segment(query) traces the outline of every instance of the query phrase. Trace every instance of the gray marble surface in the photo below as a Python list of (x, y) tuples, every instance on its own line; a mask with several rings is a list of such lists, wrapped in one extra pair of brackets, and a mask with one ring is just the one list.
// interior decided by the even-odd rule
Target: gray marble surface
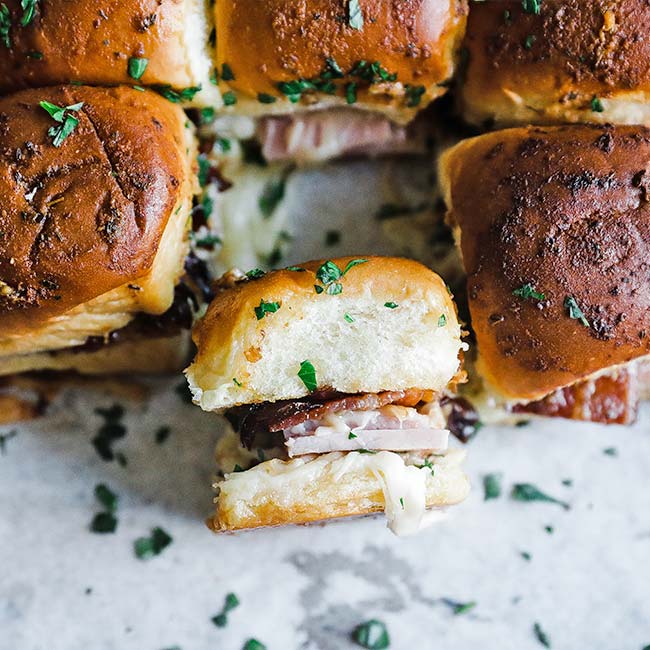
[[(349, 632), (364, 619), (379, 618), (389, 626), (392, 649), (540, 648), (532, 629), (538, 621), (557, 649), (639, 650), (650, 641), (650, 416), (647, 408), (635, 428), (608, 428), (560, 422), (541, 422), (522, 428), (485, 427), (469, 446), (467, 469), (475, 489), (466, 503), (452, 510), (448, 519), (412, 538), (395, 539), (380, 518), (216, 536), (202, 524), (211, 507), (212, 450), (221, 425), (218, 419), (182, 402), (174, 390), (176, 381), (154, 384), (147, 402), (125, 403), (128, 435), (115, 446), (129, 461), (126, 467), (100, 460), (90, 441), (102, 422), (93, 408), (113, 404), (114, 397), (68, 391), (54, 403), (50, 417), (18, 428), (0, 457), (0, 649), (5, 650), (158, 650), (165, 648), (240, 650), (247, 638), (256, 637), (271, 650), (336, 650), (350, 648)], [(89, 531), (90, 520), (100, 508), (93, 495), (95, 484), (104, 482), (119, 495), (117, 532), (100, 536)], [(146, 561), (135, 558), (132, 542), (160, 525), (175, 541), (158, 556)], [(514, 482), (530, 482), (571, 505), (570, 511), (553, 504), (515, 502), (508, 494)], [(498, 500), (483, 501), (482, 477), (491, 471), (503, 473), (503, 494)], [(222, 630), (211, 622), (229, 591), (241, 600)], [(456, 616), (445, 599), (477, 603), (471, 611)], [(154, 434), (162, 424), (172, 429), (166, 443), (156, 444)], [(617, 456), (603, 452), (614, 446)]]
[[(271, 650), (348, 650), (351, 629), (369, 618), (380, 618), (389, 628), (392, 650), (532, 650), (542, 647), (532, 631), (536, 622), (546, 632), (554, 649), (641, 650), (650, 640), (650, 409), (646, 408), (635, 428), (605, 427), (545, 420), (523, 428), (485, 427), (468, 447), (467, 470), (473, 484), (473, 494), (448, 519), (410, 539), (394, 538), (381, 517), (216, 537), (202, 524), (211, 509), (214, 444), (222, 426), (219, 419), (183, 402), (175, 391), (181, 377), (153, 383), (147, 400), (128, 402), (121, 396), (67, 391), (53, 403), (49, 417), (16, 428), (0, 457), (0, 650), (161, 650), (177, 646), (183, 650), (241, 650), (247, 638), (256, 637)], [(416, 204), (431, 197), (430, 169), (419, 160), (412, 165), (350, 163), (293, 175), (287, 189), (293, 241), (287, 264), (322, 254), (326, 230), (342, 230), (341, 243), (324, 254), (400, 251), (373, 216), (383, 203)], [(102, 423), (94, 408), (123, 402), (128, 434), (114, 446), (128, 459), (126, 467), (100, 459), (90, 442)], [(91, 533), (88, 526), (99, 507), (92, 490), (104, 482), (119, 496), (117, 531), (107, 536)], [(133, 542), (158, 525), (174, 538), (160, 555), (146, 562), (134, 557)], [(529, 482), (572, 505), (569, 511), (550, 503), (520, 503), (509, 498), (512, 484)], [(498, 500), (483, 501), (482, 477), (495, 471), (503, 475), (503, 494)], [(230, 591), (241, 600), (224, 629), (211, 623)], [(410, 237), (414, 255), (427, 259), (427, 235)], [(447, 600), (477, 604), (465, 614), (455, 615)], [(161, 426), (171, 427), (167, 442), (157, 445), (154, 435)]]

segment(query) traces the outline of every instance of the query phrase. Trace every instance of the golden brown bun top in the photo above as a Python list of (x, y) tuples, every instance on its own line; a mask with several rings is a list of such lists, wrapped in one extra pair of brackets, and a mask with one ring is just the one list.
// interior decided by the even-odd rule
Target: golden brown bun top
[[(235, 79), (227, 83), (235, 91), (254, 98), (262, 92), (287, 100), (277, 87), (277, 83), (319, 77), (326, 68), (326, 58), (334, 60), (347, 78), (336, 81), (339, 96), (345, 96), (344, 82), (360, 80), (347, 74), (359, 61), (378, 62), (390, 73), (397, 73), (397, 83), (427, 87), (426, 99), (441, 93), (432, 88), (451, 76), (456, 48), (464, 32), (467, 9), (467, 0), (363, 0), (360, 4), (363, 15), (363, 25), (360, 30), (350, 26), (348, 3), (341, 0), (233, 0), (229, 2), (216, 2), (217, 50), (218, 70), (225, 63), (231, 67)], [(385, 94), (368, 95), (359, 82), (359, 99), (380, 106), (388, 101)]]
[[(0, 99), (0, 325), (5, 333), (33, 330), (46, 320), (147, 273), (168, 220), (176, 207), (187, 168), (183, 127), (185, 119), (181, 110), (157, 95), (123, 88), (105, 89), (71, 86), (24, 91)], [(47, 130), (58, 125), (39, 104), (42, 99), (62, 107), (84, 102), (80, 111), (72, 113), (79, 121), (78, 127), (56, 148)]]
[(473, 94), (497, 88), (509, 89), (522, 94), (531, 91), (539, 93), (557, 91), (564, 92), (569, 100), (572, 92), (589, 93), (604, 97), (618, 90), (647, 89), (650, 85), (650, 3), (634, 0), (541, 0), (539, 14), (525, 12), (521, 0), (487, 0), (472, 3), (465, 42), (469, 55), (467, 78)]
[[(186, 3), (180, 0), (48, 0), (38, 3), (34, 16), (25, 27), (20, 24), (24, 14), (20, 0), (6, 0), (12, 21), (9, 37), (11, 46), (9, 50), (0, 42), (0, 92), (9, 92), (16, 89), (65, 83), (77, 81), (94, 85), (135, 84), (171, 84), (179, 88), (193, 84), (192, 75), (188, 73), (185, 47), (182, 41), (185, 22)], [(131, 57), (148, 59), (147, 69), (140, 80), (135, 80), (128, 74), (128, 64)]]
[[(452, 223), (460, 228), (460, 241), (468, 282), (469, 303), (484, 374), (508, 398), (531, 401), (598, 371), (650, 353), (650, 294), (650, 130), (642, 127), (577, 127), (523, 128), (495, 132), (462, 142), (443, 156), (440, 172)], [(544, 298), (520, 297), (512, 293), (528, 284)], [(587, 325), (569, 315), (571, 298), (585, 316)]]

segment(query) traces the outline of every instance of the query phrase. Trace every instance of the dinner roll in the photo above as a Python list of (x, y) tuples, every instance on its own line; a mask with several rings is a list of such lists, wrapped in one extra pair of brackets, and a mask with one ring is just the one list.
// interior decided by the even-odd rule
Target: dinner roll
[(210, 82), (211, 66), (210, 28), (203, 0), (137, 0), (129, 2), (118, 0), (54, 0), (27, 2), (20, 0), (6, 0), (5, 23), (9, 26), (7, 36), (0, 40), (0, 94), (23, 88), (82, 82), (91, 85), (135, 84), (142, 86), (157, 85), (172, 98), (190, 103), (205, 103), (219, 98), (214, 84)]
[(508, 399), (523, 402), (539, 399), (557, 389), (649, 354), (650, 286), (647, 280), (650, 250), (650, 129), (642, 127), (567, 126), (519, 128), (500, 131), (463, 141), (442, 156), (439, 172), (451, 223), (455, 227), (467, 276), (469, 306), (480, 353), (479, 368), (489, 384)]
[(198, 351), (194, 362), (186, 372), (195, 401), (205, 410), (222, 410), (237, 405), (304, 397), (316, 388), (327, 388), (343, 393), (371, 393), (412, 388), (443, 392), (460, 370), (461, 330), (450, 294), (439, 276), (415, 261), (395, 258), (367, 257), (314, 261), (237, 283), (217, 295), (192, 335)]
[(650, 4), (636, 0), (529, 0), (487, 0), (472, 3), (465, 42), (468, 58), (461, 99), (465, 119), (475, 124), (515, 125), (525, 123), (590, 122), (635, 124), (650, 123)]
[(465, 25), (467, 0), (365, 0), (361, 2), (342, 2), (338, 0), (219, 0), (213, 4), (217, 36), (215, 63), (224, 100), (232, 112), (254, 115), (291, 112), (297, 109), (312, 109), (334, 104), (345, 105), (382, 112), (399, 122), (409, 121), (419, 109), (446, 91), (446, 83), (452, 76)]
[(181, 109), (155, 94), (126, 88), (102, 89), (87, 87), (65, 86), (23, 91), (0, 99), (0, 196), (2, 200), (0, 215), (0, 357), (83, 345), (89, 336), (101, 336), (125, 326), (137, 313), (161, 314), (171, 306), (187, 252), (187, 229), (194, 187), (194, 134)]

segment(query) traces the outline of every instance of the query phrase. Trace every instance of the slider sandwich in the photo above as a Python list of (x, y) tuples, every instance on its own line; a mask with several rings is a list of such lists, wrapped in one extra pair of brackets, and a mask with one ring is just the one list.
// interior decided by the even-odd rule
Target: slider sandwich
[(218, 75), (223, 111), (230, 119), (218, 119), (217, 128), (228, 128), (240, 139), (258, 137), (264, 157), (269, 161), (292, 160), (303, 162), (326, 159), (346, 153), (422, 151), (425, 137), (420, 129), (405, 126), (432, 101), (445, 93), (457, 62), (467, 14), (466, 0), (378, 1), (309, 0), (299, 3), (289, 0), (219, 0), (212, 5), (217, 33), (214, 64)]
[(471, 325), (477, 340), (479, 370), (492, 396), (513, 411), (611, 423), (629, 423), (635, 419), (638, 400), (648, 395), (650, 340), (650, 284), (647, 279), (650, 256), (650, 128), (625, 126), (523, 127), (495, 132), (461, 142), (443, 155), (438, 170), (450, 221), (465, 265)]
[(68, 370), (91, 374), (115, 372), (159, 372), (176, 370), (185, 364), (195, 299), (183, 278), (188, 248), (188, 229), (195, 185), (195, 145), (193, 131), (181, 109), (155, 94), (126, 88), (104, 89), (76, 86), (65, 86), (23, 91), (0, 99), (0, 376), (43, 370)]
[(217, 510), (209, 525), (218, 531), (301, 523), (385, 511), (392, 531), (402, 534), (412, 533), (438, 513), (427, 511), (463, 501), (470, 485), (460, 467), (464, 452), (448, 449), (448, 434), (440, 404), (464, 377), (460, 360), (464, 346), (454, 304), (441, 278), (420, 264), (406, 259), (372, 257), (360, 259), (349, 258), (314, 262), (265, 274), (260, 271), (224, 276), (225, 287), (221, 289), (193, 333), (198, 354), (186, 373), (195, 402), (205, 410), (223, 413), (233, 428), (219, 443), (217, 457), (224, 477), (218, 484)]
[(38, 87), (69, 83), (82, 83), (95, 86), (125, 84), (147, 87), (153, 86), (170, 100), (184, 104), (201, 105), (218, 101), (218, 93), (212, 73), (212, 46), (211, 23), (204, 0), (140, 0), (133, 2), (118, 0), (5, 0), (0, 6), (0, 94), (28, 87)]
[(467, 53), (467, 63), (460, 89), (462, 111), (466, 120), (476, 125), (495, 124), (502, 126), (536, 123), (595, 122), (601, 123), (646, 124), (650, 123), (650, 4), (635, 0), (485, 0), (471, 3), (464, 47)]

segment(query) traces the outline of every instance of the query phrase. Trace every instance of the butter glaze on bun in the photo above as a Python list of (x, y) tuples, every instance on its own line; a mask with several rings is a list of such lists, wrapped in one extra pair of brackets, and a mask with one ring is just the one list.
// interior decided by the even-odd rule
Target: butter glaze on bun
[[(322, 107), (329, 104), (346, 104), (346, 84), (357, 83), (355, 106), (387, 113), (397, 121), (409, 121), (418, 109), (445, 92), (445, 83), (452, 76), (465, 26), (467, 7), (466, 0), (366, 0), (360, 4), (363, 19), (351, 20), (346, 2), (334, 0), (234, 0), (229, 2), (217, 1), (214, 5), (217, 32), (216, 67), (221, 73), (225, 63), (233, 74), (221, 74), (221, 90), (234, 92), (239, 101), (231, 111), (255, 115)], [(338, 73), (334, 81), (338, 89), (335, 94), (307, 91), (294, 104), (278, 88), (278, 83), (319, 78), (328, 71)], [(395, 80), (386, 83), (379, 79), (370, 86), (351, 71), (359, 61), (378, 62), (387, 73), (397, 75)], [(422, 89), (416, 104), (405, 90), (406, 85)], [(257, 101), (260, 94), (276, 99)], [(328, 60), (335, 62), (336, 68), (327, 65)]]
[[(415, 387), (441, 393), (460, 371), (461, 331), (451, 297), (441, 278), (419, 263), (407, 259), (368, 257), (331, 260), (341, 272), (349, 269), (338, 281), (341, 292), (332, 296), (322, 283), (317, 274), (326, 260), (308, 262), (295, 269), (273, 271), (260, 278), (239, 283), (217, 295), (192, 334), (198, 351), (195, 361), (186, 372), (195, 400), (204, 410), (221, 410), (242, 404), (302, 398), (310, 392), (298, 375), (303, 361), (308, 361), (314, 366), (318, 388), (327, 388), (344, 393), (374, 393)], [(279, 305), (275, 312), (256, 317), (262, 301)], [(360, 258), (368, 261), (354, 264)]]
[[(170, 85), (179, 90), (201, 85), (206, 99), (217, 90), (209, 81), (211, 66), (208, 41), (210, 29), (202, 0), (77, 0), (49, 0), (36, 4), (34, 15), (25, 27), (20, 24), (25, 12), (21, 8), (21, 0), (6, 0), (12, 23), (9, 33), (10, 49), (0, 43), (0, 92), (4, 93), (27, 87), (49, 86), (72, 82), (96, 85), (138, 84), (143, 86)], [(129, 62), (132, 58), (148, 60), (143, 74), (132, 76), (129, 71)]]
[(465, 80), (461, 87), (461, 101), (465, 118), (475, 124), (495, 123), (504, 126), (526, 123), (591, 122), (632, 124), (650, 124), (650, 4), (636, 0), (542, 0), (538, 14), (526, 11), (519, 0), (487, 0), (472, 3), (464, 46), (469, 54)]
[(479, 352), (479, 369), (490, 385), (511, 401), (538, 400), (555, 390), (650, 353), (650, 285), (647, 278), (650, 267), (650, 129), (642, 127), (565, 126), (517, 128), (488, 134), (461, 142), (442, 156), (439, 172), (451, 223), (456, 229), (468, 281), (469, 306)]
[[(160, 313), (169, 307), (186, 251), (186, 227), (193, 190), (193, 136), (181, 109), (155, 94), (123, 88), (103, 89), (72, 86), (23, 91), (0, 99), (0, 198), (0, 323), (3, 337), (20, 337), (49, 325), (70, 313), (84, 311), (95, 319), (90, 327), (97, 327), (98, 312), (139, 310)], [(39, 104), (42, 99), (62, 107), (84, 102), (80, 110), (71, 113), (79, 124), (57, 148), (47, 130), (59, 125)], [(0, 338), (0, 352), (26, 352), (18, 346), (7, 347), (6, 340)], [(109, 332), (117, 323), (107, 323)]]

